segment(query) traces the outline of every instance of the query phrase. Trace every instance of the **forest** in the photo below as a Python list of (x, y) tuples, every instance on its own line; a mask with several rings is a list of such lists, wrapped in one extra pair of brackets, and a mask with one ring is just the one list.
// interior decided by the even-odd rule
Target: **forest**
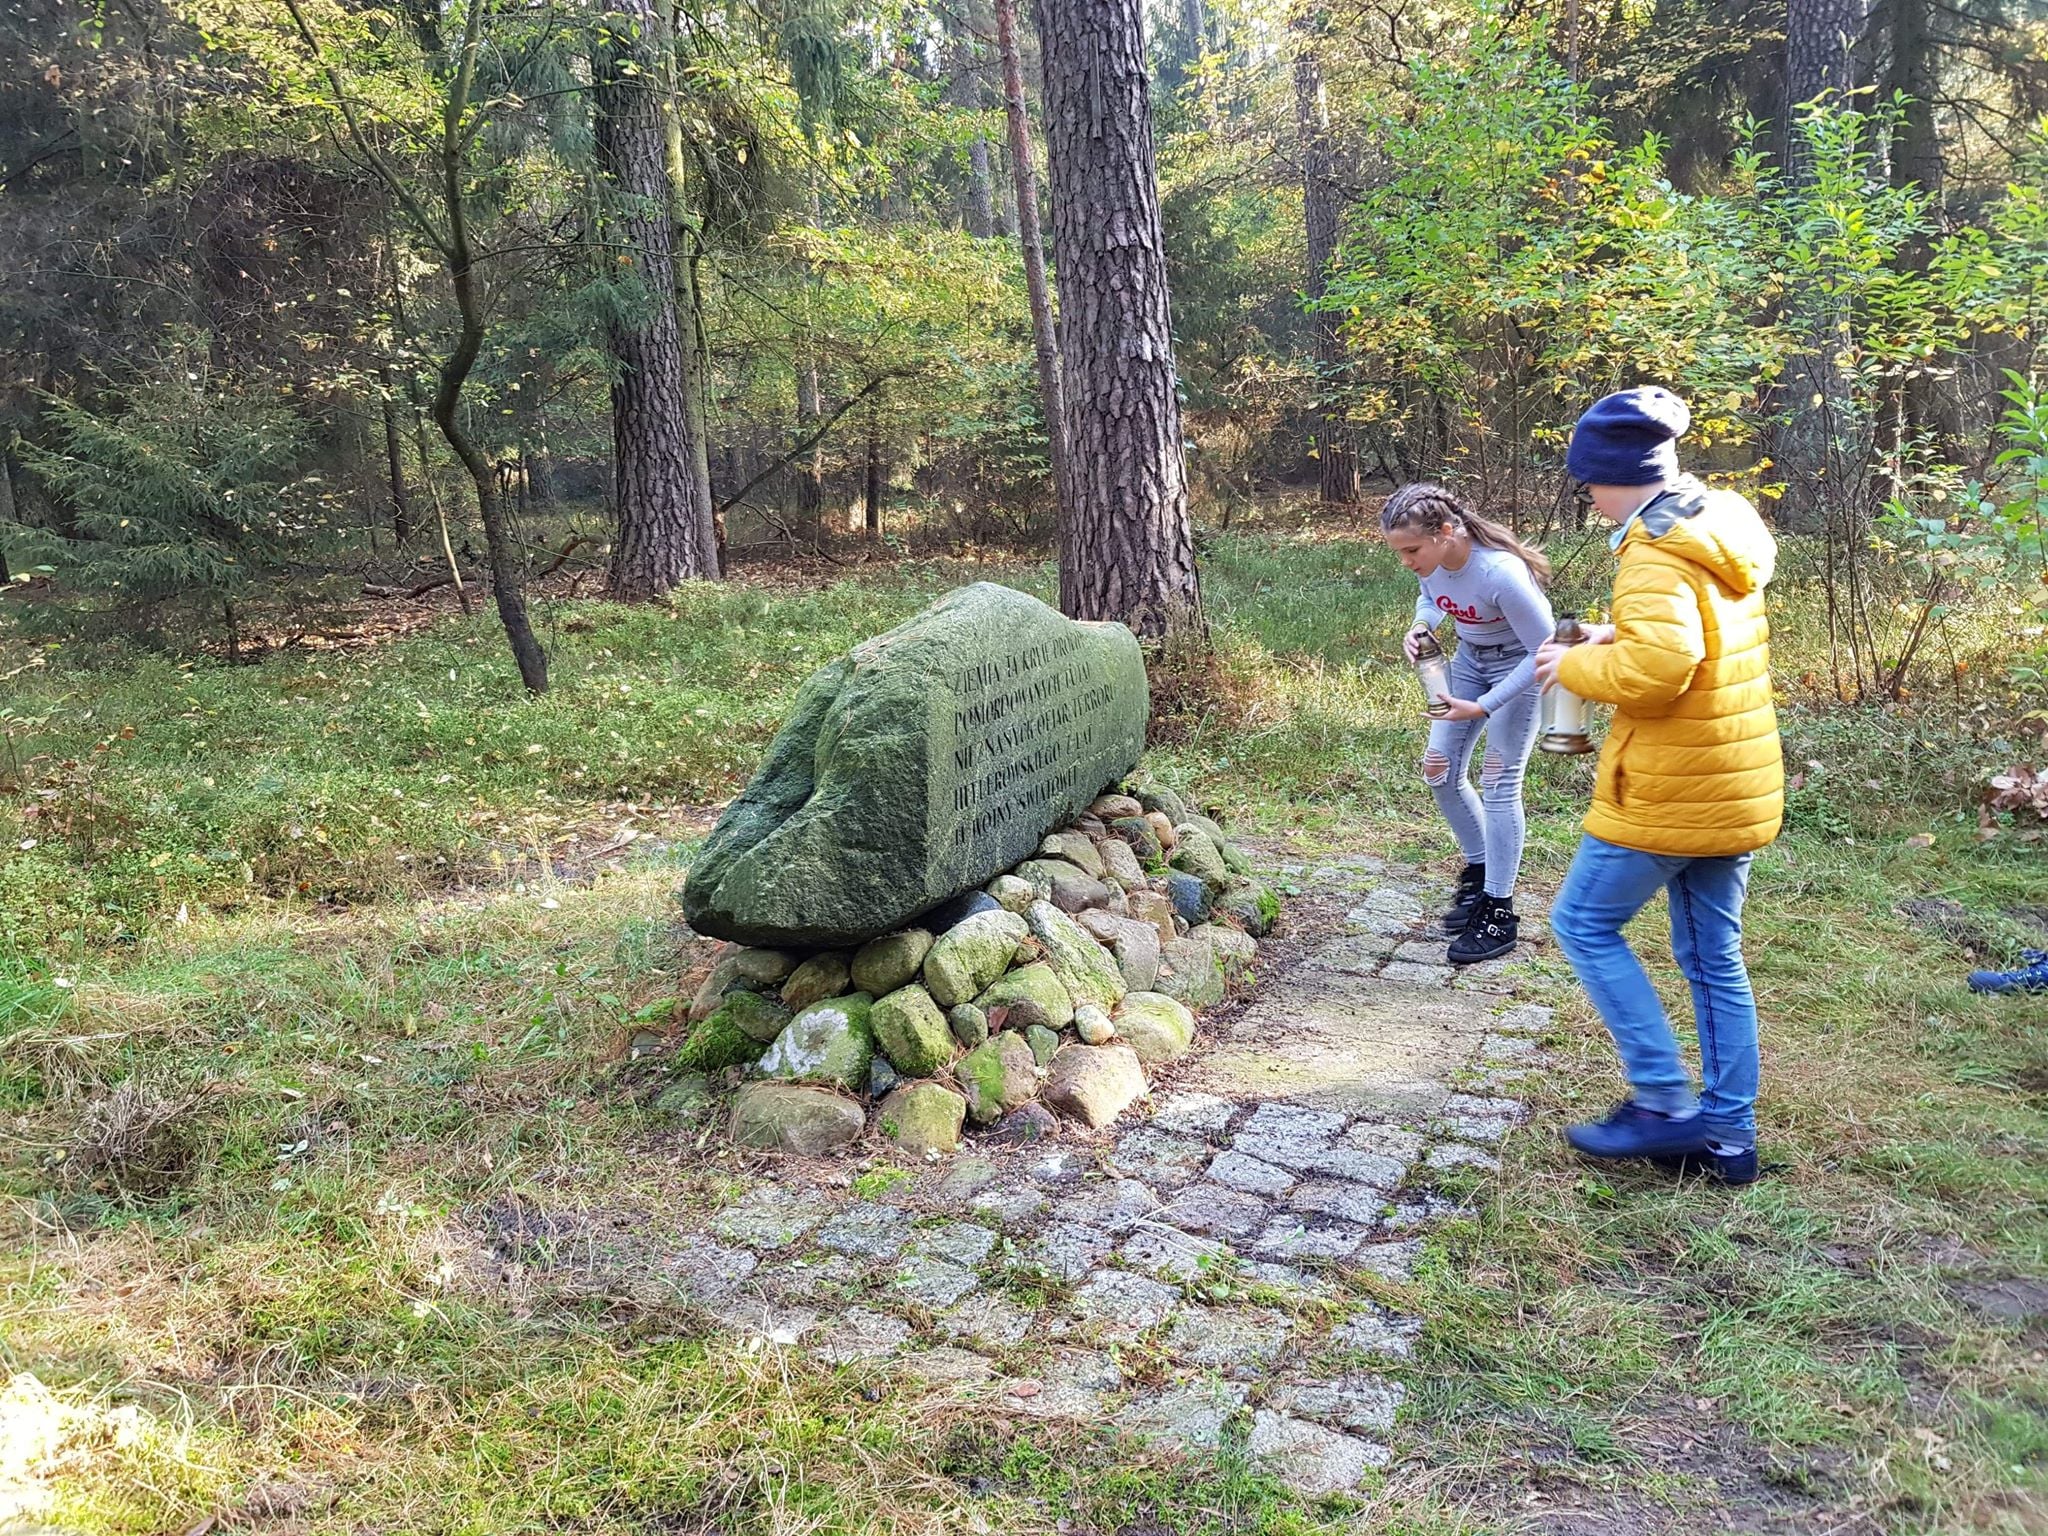
[[(399, 0), (11, 0), (0, 26), (0, 1531), (1241, 1532), (2033, 1532), (2048, 1518), (2048, 1012), (1963, 983), (2048, 949), (2048, 0)], [(966, 582), (996, 581), (1139, 634), (1152, 691), (1146, 770), (1242, 838), (1286, 903), (1271, 975), (1372, 906), (1316, 880), (1365, 865), (1448, 885), (1451, 852), (1418, 769), (1425, 726), (1402, 645), (1415, 588), (1380, 536), (1386, 496), (1434, 480), (1548, 556), (1557, 613), (1604, 614), (1615, 561), (1565, 462), (1572, 424), (1600, 396), (1644, 384), (1689, 402), (1685, 468), (1760, 507), (1779, 543), (1769, 609), (1786, 831), (1756, 862), (1746, 940), (1764, 1022), (1766, 1179), (1739, 1193), (1574, 1163), (1552, 1124), (1612, 1098), (1613, 1052), (1540, 921), (1502, 996), (1540, 1003), (1519, 1124), (1439, 1170), (1434, 1224), (1395, 1274), (1315, 1269), (1304, 1292), (1227, 1253), (1181, 1279), (1204, 1309), (1287, 1326), (1377, 1403), (1389, 1457), (1333, 1495), (1261, 1458), (1288, 1399), (1242, 1372), (1235, 1333), (1202, 1367), (1240, 1413), (1178, 1459), (1115, 1416), (1192, 1387), (1177, 1324), (1076, 1359), (1057, 1329), (974, 1346), (1030, 1392), (972, 1410), (887, 1360), (720, 1331), (684, 1293), (689, 1246), (663, 1224), (764, 1199), (922, 1201), (937, 1172), (882, 1148), (816, 1188), (734, 1156), (669, 1060), (708, 957), (676, 923), (676, 884), (817, 670)], [(1589, 759), (1536, 760), (1526, 784), (1533, 911), (1559, 887), (1596, 781)], [(979, 1283), (1020, 1316), (1071, 1304), (1075, 1282), (1016, 1233), (997, 1238)], [(836, 1268), (760, 1240), (744, 1260), (804, 1271), (806, 1316), (877, 1302)], [(1422, 1319), (1389, 1360), (1334, 1343), (1352, 1315)], [(1088, 1191), (1137, 1181), (1123, 1142), (1084, 1149)], [(1065, 1419), (1045, 1405), (1107, 1361), (1110, 1378)], [(1496, 1104), (1498, 1060), (1446, 1084)], [(1256, 1006), (1265, 958), (1223, 1008)]]

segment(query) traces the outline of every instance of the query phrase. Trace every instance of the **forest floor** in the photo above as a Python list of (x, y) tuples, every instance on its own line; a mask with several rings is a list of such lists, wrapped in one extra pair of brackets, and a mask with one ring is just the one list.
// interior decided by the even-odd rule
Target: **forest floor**
[[(1241, 827), (1295, 895), (1251, 991), (1211, 1018), (1202, 1050), (1115, 1142), (1073, 1141), (1043, 1177), (994, 1151), (932, 1170), (883, 1155), (798, 1175), (732, 1154), (697, 1108), (663, 1098), (666, 1011), (702, 954), (672, 918), (677, 872), (809, 670), (958, 581), (985, 573), (1045, 593), (1044, 567), (954, 564), (772, 574), (635, 613), (562, 597), (539, 607), (556, 688), (519, 699), (487, 616), (455, 616), (331, 655), (286, 648), (242, 668), (0, 636), (0, 1090), (9, 1144), (0, 1300), (0, 1514), (68, 1530), (872, 1532), (2026, 1532), (2048, 1527), (2048, 1021), (2037, 1003), (1971, 997), (1962, 974), (2039, 932), (2039, 845), (1977, 835), (1967, 741), (1937, 720), (1790, 700), (1786, 734), (1800, 777), (1787, 836), (1758, 860), (1749, 941), (1765, 1023), (1765, 1180), (1740, 1192), (1574, 1161), (1555, 1130), (1616, 1096), (1611, 1047), (1553, 951), (1538, 940), (1485, 991), (1384, 974), (1384, 913), (1420, 914), (1451, 867), (1419, 781), (1405, 675), (1384, 661), (1407, 611), (1399, 574), (1367, 542), (1327, 529), (1233, 535), (1208, 546), (1204, 576), (1223, 661), (1172, 690), (1151, 766)], [(1299, 1022), (1315, 997), (1345, 999), (1343, 1016), (1433, 1020), (1435, 1047), (1400, 1068), (1419, 1093), (1296, 1125), (1409, 1149), (1379, 1261), (1365, 1267), (1252, 1251), (1283, 1211), (1245, 1229), (1241, 1264), (1160, 1234), (1197, 1164), (1273, 1132), (1261, 1104), (1308, 1095), (1225, 1083), (1269, 1038), (1275, 1062), (1314, 1044)], [(1568, 862), (1585, 770), (1551, 763), (1534, 775), (1529, 884), (1538, 907)], [(1097, 1269), (1173, 1287), (1174, 1309), (1145, 1324), (1158, 1292), (1114, 1281), (1119, 1336), (1085, 1335), (1072, 1309)], [(1041, 1320), (1007, 1343), (947, 1333), (939, 1314), (980, 1299)], [(1812, 669), (1811, 603), (1794, 587), (1781, 601), (1781, 674)], [(1042, 1247), (1050, 1222), (1114, 1239), (1078, 1276)], [(786, 1188), (802, 1242), (762, 1243), (761, 1185)], [(1007, 1226), (990, 1193), (1033, 1187), (1047, 1202)], [(1352, 1384), (1341, 1401), (1280, 1391), (1307, 1371)], [(1640, 943), (1672, 975), (1653, 912)]]

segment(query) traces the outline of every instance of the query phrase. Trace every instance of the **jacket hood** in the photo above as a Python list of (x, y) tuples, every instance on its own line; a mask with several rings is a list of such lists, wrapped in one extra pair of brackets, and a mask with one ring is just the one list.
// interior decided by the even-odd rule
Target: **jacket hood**
[(1709, 488), (1689, 475), (1644, 507), (1629, 538), (1645, 536), (1660, 549), (1708, 569), (1734, 594), (1743, 595), (1762, 590), (1774, 575), (1776, 550), (1774, 538), (1751, 503), (1737, 493)]

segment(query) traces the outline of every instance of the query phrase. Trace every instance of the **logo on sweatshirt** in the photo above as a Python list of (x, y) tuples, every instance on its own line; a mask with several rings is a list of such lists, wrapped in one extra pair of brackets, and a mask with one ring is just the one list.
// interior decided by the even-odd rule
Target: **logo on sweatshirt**
[(1458, 621), (1469, 624), (1498, 623), (1504, 616), (1500, 614), (1483, 615), (1476, 605), (1461, 607), (1447, 594), (1436, 598), (1435, 603), (1438, 608)]

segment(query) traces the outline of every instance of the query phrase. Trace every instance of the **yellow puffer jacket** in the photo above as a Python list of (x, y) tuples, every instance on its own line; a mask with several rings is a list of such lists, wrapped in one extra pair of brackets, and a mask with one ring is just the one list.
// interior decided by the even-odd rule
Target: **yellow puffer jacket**
[(1776, 544), (1754, 508), (1738, 494), (1709, 490), (1688, 476), (1643, 509), (1621, 543), (1613, 600), (1614, 643), (1573, 647), (1558, 672), (1563, 685), (1584, 698), (1616, 706), (1585, 831), (1609, 843), (1660, 855), (1723, 856), (1751, 852), (1774, 840), (1783, 816), (1783, 768), (1769, 672), (1769, 635), (1762, 594), (1774, 571)]

